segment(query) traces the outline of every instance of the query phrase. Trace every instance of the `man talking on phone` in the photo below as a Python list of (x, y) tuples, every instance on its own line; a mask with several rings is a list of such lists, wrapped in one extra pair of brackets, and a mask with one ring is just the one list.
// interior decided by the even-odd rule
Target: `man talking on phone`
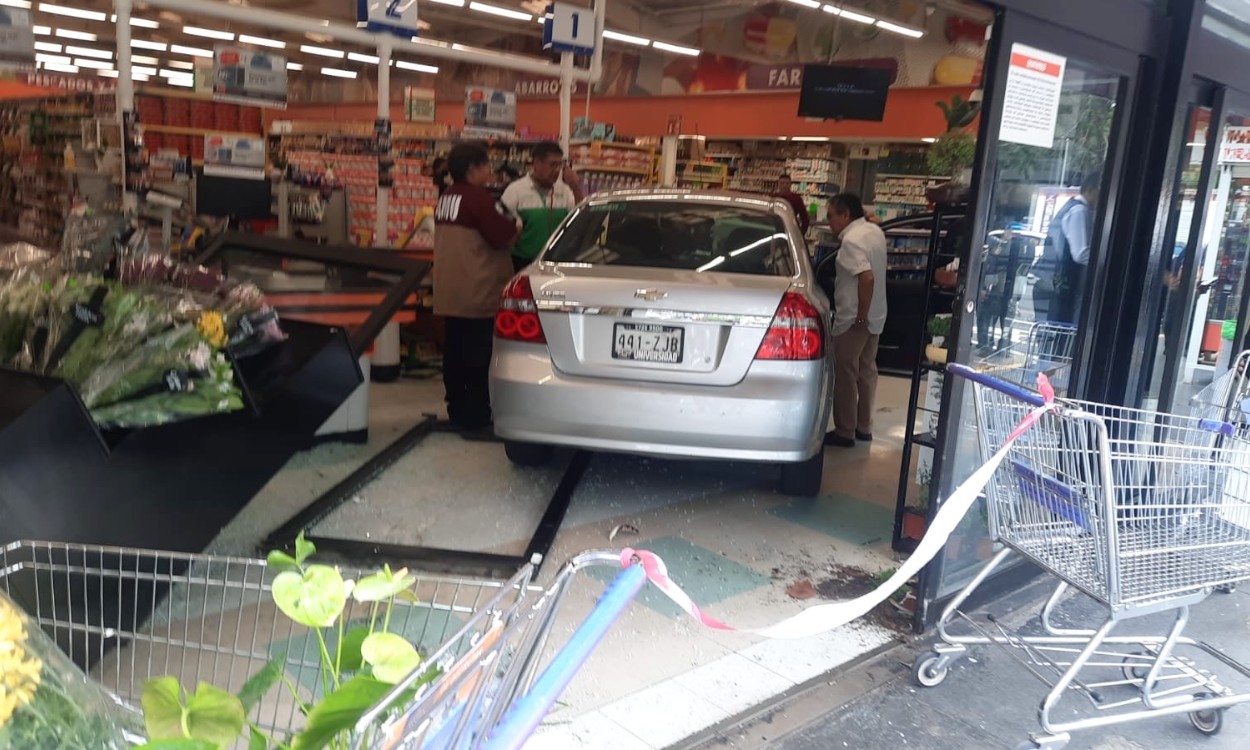
[(556, 142), (547, 141), (536, 144), (532, 150), (530, 171), (526, 176), (509, 184), (500, 200), (507, 211), (522, 222), (521, 234), (512, 250), (513, 267), (518, 272), (533, 262), (561, 222), (584, 197), (583, 188), (574, 170), (565, 163), (563, 150)]

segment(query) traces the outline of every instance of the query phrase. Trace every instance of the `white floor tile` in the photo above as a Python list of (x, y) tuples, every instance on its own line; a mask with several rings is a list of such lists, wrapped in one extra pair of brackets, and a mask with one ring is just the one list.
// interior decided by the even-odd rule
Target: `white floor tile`
[(796, 683), (739, 654), (731, 654), (677, 676), (673, 681), (732, 715), (746, 710), (790, 689)]
[(599, 711), (591, 711), (565, 723), (544, 724), (524, 746), (524, 750), (622, 750), (659, 750), (654, 746), (645, 742)]
[(672, 680), (668, 680), (651, 688), (620, 700), (601, 709), (602, 713), (654, 747), (663, 748), (673, 744), (702, 729), (729, 718), (730, 713), (720, 708)]

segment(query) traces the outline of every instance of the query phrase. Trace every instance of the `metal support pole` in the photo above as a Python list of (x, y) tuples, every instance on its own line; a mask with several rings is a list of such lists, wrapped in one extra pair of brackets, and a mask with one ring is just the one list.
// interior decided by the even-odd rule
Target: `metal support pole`
[[(131, 29), (130, 24), (132, 5), (132, 0), (115, 0), (116, 21), (117, 67), (118, 73), (117, 96), (117, 114), (120, 127), (124, 128), (126, 114), (135, 112), (134, 87), (131, 54)], [(128, 168), (124, 145), (126, 135), (123, 131), (122, 188), (122, 209), (124, 213), (138, 213), (138, 197), (127, 189)]]
[(573, 84), (574, 80), (573, 53), (564, 51), (561, 55), (560, 64), (560, 85), (559, 94), (560, 126), (560, 144), (566, 155), (569, 154), (571, 135), (571, 115)]
[(676, 187), (676, 171), (679, 142), (679, 137), (675, 135), (664, 135), (661, 141), (660, 186), (665, 187)]
[[(390, 68), (392, 56), (392, 44), (389, 38), (384, 35), (379, 38), (377, 49), (379, 60), (378, 66), (377, 91), (378, 104), (377, 117), (379, 122), (390, 123)], [(377, 189), (374, 247), (389, 247), (389, 201), (390, 187), (380, 180)], [(377, 156), (380, 164), (384, 159), (390, 161), (392, 153), (389, 138), (384, 153), (380, 151)]]

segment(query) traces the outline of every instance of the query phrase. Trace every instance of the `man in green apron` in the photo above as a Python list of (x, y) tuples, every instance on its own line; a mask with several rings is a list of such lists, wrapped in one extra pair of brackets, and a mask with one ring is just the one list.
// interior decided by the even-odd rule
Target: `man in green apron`
[(573, 169), (565, 164), (563, 151), (557, 143), (548, 141), (536, 144), (531, 153), (532, 164), (528, 174), (508, 185), (501, 198), (502, 204), (511, 215), (522, 222), (522, 232), (511, 252), (515, 270), (519, 271), (534, 261), (563, 219), (584, 197), (581, 183)]

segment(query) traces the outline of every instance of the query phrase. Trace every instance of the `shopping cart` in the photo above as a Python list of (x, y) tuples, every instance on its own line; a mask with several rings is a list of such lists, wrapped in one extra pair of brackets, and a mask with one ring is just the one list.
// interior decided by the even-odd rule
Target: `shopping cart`
[[(1159, 413), (1064, 399), (1017, 437), (987, 487), (990, 534), (1004, 546), (944, 610), (937, 629), (942, 642), (915, 660), (913, 675), (920, 686), (934, 687), (944, 680), (952, 663), (972, 645), (999, 644), (1051, 688), (1039, 711), (1043, 732), (1019, 748), (1063, 748), (1073, 731), (1185, 712), (1197, 730), (1209, 735), (1220, 731), (1224, 709), (1250, 700), (1250, 692), (1235, 692), (1192, 657), (1207, 657), (1250, 681), (1250, 669), (1213, 648), (1182, 635), (1191, 607), (1218, 587), (1250, 579), (1250, 487), (1229, 477), (1247, 465), (1249, 436), (1225, 421)], [(1042, 609), (1040, 623), (1045, 635), (1023, 635), (1009, 630), (999, 619), (980, 623), (959, 610), (970, 595), (1013, 556), (1021, 557), (1055, 575), (1060, 581)], [(958, 364), (947, 370), (973, 381), (982, 456), (995, 455), (1023, 420), (1046, 402), (1036, 393)], [(1061, 599), (1073, 588), (1105, 607), (1108, 617), (1097, 629), (1074, 629), (1057, 626), (1053, 615)], [(1127, 620), (1159, 612), (1174, 612), (1170, 628), (1162, 635), (1112, 635)], [(1057, 708), (1070, 692), (1084, 695), (1092, 709), (1060, 714)], [(950, 627), (957, 621), (971, 628), (971, 635), (956, 635)]]
[[(174, 674), (187, 689), (203, 681), (232, 692), (273, 659), (285, 652), (284, 673), (304, 701), (320, 697), (319, 646), (314, 633), (284, 617), (273, 604), (270, 585), (275, 571), (259, 560), (44, 542), (18, 542), (0, 548), (0, 590), (22, 606), (82, 668), (135, 707), (145, 679)], [(539, 676), (539, 668), (557, 612), (577, 571), (593, 565), (621, 566), (619, 552), (588, 552), (569, 561), (546, 589), (532, 585), (533, 566), (527, 565), (506, 582), (420, 576), (412, 588), (417, 603), (396, 602), (389, 626), (427, 654), (425, 662), (361, 717), (351, 734), (351, 748), (375, 750), (464, 750), (471, 748), (514, 750), (524, 744), (588, 654), (646, 581), (640, 564), (624, 569), (585, 622)], [(272, 736), (287, 737), (303, 728), (305, 719), (285, 685), (269, 690), (248, 717)], [(346, 623), (369, 623), (370, 605), (350, 602), (341, 619)], [(439, 677), (413, 691), (412, 686), (426, 676), (429, 664), (439, 667)], [(335, 649), (334, 633), (327, 633), (327, 648)]]
[(1247, 366), (1250, 362), (1250, 350), (1241, 353), (1235, 360), (1232, 367), (1191, 398), (1191, 414), (1195, 417), (1230, 423), (1243, 430), (1250, 426), (1250, 370)]
[(1037, 374), (1045, 374), (1059, 392), (1066, 390), (1072, 362), (1077, 330), (1075, 325), (1067, 323), (1043, 321), (1032, 324), (1025, 339), (977, 361), (976, 366), (981, 371), (1022, 386), (1027, 386), (1036, 382)]

